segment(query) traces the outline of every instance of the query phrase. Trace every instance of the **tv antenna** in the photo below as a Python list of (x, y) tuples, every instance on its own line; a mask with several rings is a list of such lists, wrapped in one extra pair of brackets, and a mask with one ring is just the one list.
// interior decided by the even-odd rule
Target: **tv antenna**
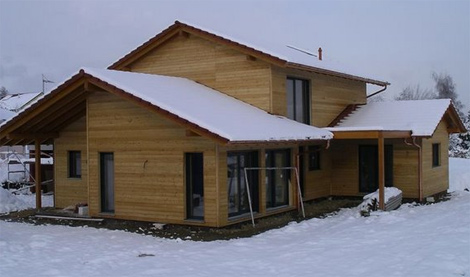
[(46, 78), (46, 77), (43, 73), (42, 75), (42, 92), (45, 93), (45, 84), (48, 83), (54, 83), (54, 82)]

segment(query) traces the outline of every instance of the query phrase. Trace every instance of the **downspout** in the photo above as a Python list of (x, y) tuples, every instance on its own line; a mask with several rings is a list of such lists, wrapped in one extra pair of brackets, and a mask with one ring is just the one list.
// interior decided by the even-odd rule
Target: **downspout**
[(418, 197), (420, 202), (423, 202), (423, 196), (422, 177), (422, 147), (418, 144), (416, 142), (416, 137), (413, 137), (412, 144), (407, 142), (406, 138), (404, 139), (404, 143), (410, 146), (414, 146), (418, 148), (418, 193)]
[(380, 93), (386, 90), (387, 89), (387, 85), (385, 84), (383, 88), (378, 91), (375, 92), (370, 95), (366, 96), (366, 100), (367, 99)]

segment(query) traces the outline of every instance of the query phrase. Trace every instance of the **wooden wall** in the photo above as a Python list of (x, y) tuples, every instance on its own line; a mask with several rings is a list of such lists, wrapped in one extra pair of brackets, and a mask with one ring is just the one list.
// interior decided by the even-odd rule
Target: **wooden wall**
[[(355, 196), (364, 195), (359, 192), (359, 155), (358, 151), (359, 145), (377, 145), (377, 140), (333, 140), (330, 148), (332, 159), (331, 173), (332, 195), (341, 196)], [(403, 197), (408, 198), (418, 198), (418, 152), (417, 147), (406, 145), (402, 139), (386, 139), (384, 144), (393, 146), (393, 185), (403, 191)]]
[[(60, 132), (60, 136), (54, 142), (54, 151), (55, 159), (54, 163), (55, 195), (55, 206), (59, 208), (63, 208), (71, 205), (75, 205), (79, 203), (88, 203), (87, 166), (86, 127), (86, 117), (82, 117), (82, 118), (73, 123)], [(68, 151), (81, 151), (81, 161), (82, 165), (81, 178), (68, 178)]]
[(325, 127), (341, 113), (348, 104), (366, 104), (366, 83), (341, 78), (303, 71), (281, 68), (272, 66), (272, 113), (283, 115), (287, 115), (286, 98), (286, 77), (293, 77), (310, 80), (311, 110), (311, 124), (318, 127)]
[(204, 166), (204, 189), (205, 213), (204, 222), (199, 222), (198, 225), (217, 226), (217, 218), (216, 157), (215, 144), (209, 140), (201, 137), (186, 136), (186, 129), (154, 113), (110, 93), (98, 92), (92, 94), (88, 100), (89, 181), (90, 192), (89, 197), (90, 211), (92, 215), (101, 216), (100, 209), (99, 152), (114, 152), (115, 180), (115, 210), (114, 217), (118, 218), (171, 223), (192, 224), (185, 220), (185, 210), (184, 152), (203, 152)]
[[(410, 146), (406, 145), (402, 139), (393, 140), (393, 175), (393, 182), (394, 186), (401, 190), (404, 198), (412, 198), (416, 199), (419, 198), (418, 171), (419, 164), (418, 157), (419, 152), (417, 146)], [(412, 142), (409, 139), (408, 142)]]
[(153, 50), (130, 66), (131, 71), (182, 77), (189, 78), (207, 86), (223, 92), (236, 98), (268, 111), (270, 110), (270, 83), (271, 73), (269, 64), (258, 60), (252, 61), (245, 55), (226, 46), (217, 44), (201, 38), (191, 35), (188, 37), (177, 35), (162, 45)]
[[(423, 139), (422, 143), (423, 167), (423, 197), (430, 196), (441, 192), (445, 192), (449, 187), (449, 164), (448, 153), (449, 135), (447, 131), (447, 127), (444, 121), (441, 121), (432, 137), (427, 139)], [(440, 142), (440, 157), (441, 165), (433, 168), (432, 161), (432, 144)]]
[[(308, 161), (308, 152), (300, 157), (304, 162), (304, 189), (303, 196), (304, 200), (312, 200), (318, 198), (327, 197), (331, 195), (331, 178), (332, 158), (330, 150), (325, 150), (325, 145), (319, 145), (320, 149), (320, 170), (314, 170), (310, 171)], [(305, 151), (308, 151), (308, 146), (305, 146)]]
[(359, 143), (366, 143), (373, 144), (372, 141), (361, 142), (357, 140), (333, 140), (331, 143), (330, 148), (332, 160), (331, 173), (331, 194), (337, 196), (357, 196), (359, 192), (358, 147)]

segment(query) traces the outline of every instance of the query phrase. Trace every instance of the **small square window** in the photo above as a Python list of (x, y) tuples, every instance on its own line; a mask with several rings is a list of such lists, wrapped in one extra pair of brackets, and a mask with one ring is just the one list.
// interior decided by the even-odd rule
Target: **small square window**
[(440, 144), (438, 143), (434, 143), (436, 144), (432, 144), (432, 165), (433, 167), (437, 167), (441, 165), (441, 160), (440, 162), (441, 157), (440, 152)]
[(320, 152), (320, 146), (310, 146), (309, 149), (308, 153), (308, 157), (309, 161), (308, 162), (310, 171), (316, 170), (320, 170), (321, 169)]
[(68, 154), (68, 177), (71, 178), (81, 178), (81, 152), (79, 151), (69, 151)]

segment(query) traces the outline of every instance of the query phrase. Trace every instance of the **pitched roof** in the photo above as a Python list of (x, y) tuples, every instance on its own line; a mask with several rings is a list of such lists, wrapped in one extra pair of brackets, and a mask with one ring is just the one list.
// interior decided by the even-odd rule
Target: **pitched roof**
[[(331, 139), (333, 135), (329, 131), (307, 125), (279, 116), (272, 115), (260, 109), (217, 91), (188, 79), (182, 78), (130, 72), (101, 69), (83, 68), (80, 72), (60, 85), (54, 90), (23, 112), (29, 112), (45, 101), (49, 100), (68, 84), (73, 84), (79, 78), (86, 78), (93, 83), (98, 83), (109, 90), (116, 91), (121, 95), (144, 106), (149, 107), (178, 121), (204, 134), (208, 133), (222, 141), (233, 143), (269, 142), (316, 140)], [(0, 125), (0, 134), (5, 127), (12, 124), (12, 122), (6, 122)], [(17, 121), (21, 114), (11, 120)]]
[(103, 81), (113, 85), (137, 97), (190, 122), (195, 124), (232, 142), (269, 141), (326, 139), (332, 138), (332, 133), (318, 128), (302, 124), (284, 117), (272, 115), (260, 109), (217, 91), (188, 79), (178, 77), (174, 77), (110, 70), (84, 68), (85, 73), (89, 74)]
[(389, 85), (387, 81), (382, 81), (377, 78), (365, 77), (366, 74), (360, 73), (355, 69), (347, 68), (343, 65), (331, 61), (323, 60), (320, 61), (316, 56), (295, 46), (277, 43), (259, 43), (255, 46), (250, 44), (215, 31), (210, 31), (206, 28), (201, 28), (197, 27), (193, 24), (186, 24), (176, 20), (175, 23), (129, 53), (108, 67), (108, 69), (121, 69), (140, 57), (159, 46), (165, 41), (182, 31), (206, 38), (211, 40), (237, 49), (242, 52), (278, 65), (290, 68), (300, 69), (314, 72), (322, 74), (331, 75), (364, 82), (381, 86)]
[(417, 100), (403, 101), (381, 102), (375, 102), (359, 106), (334, 127), (325, 129), (332, 131), (412, 131), (411, 136), (432, 136), (438, 125), (446, 114), (449, 119), (449, 124), (455, 126), (448, 131), (455, 132), (459, 132), (465, 129), (450, 99), (436, 99), (434, 100)]

